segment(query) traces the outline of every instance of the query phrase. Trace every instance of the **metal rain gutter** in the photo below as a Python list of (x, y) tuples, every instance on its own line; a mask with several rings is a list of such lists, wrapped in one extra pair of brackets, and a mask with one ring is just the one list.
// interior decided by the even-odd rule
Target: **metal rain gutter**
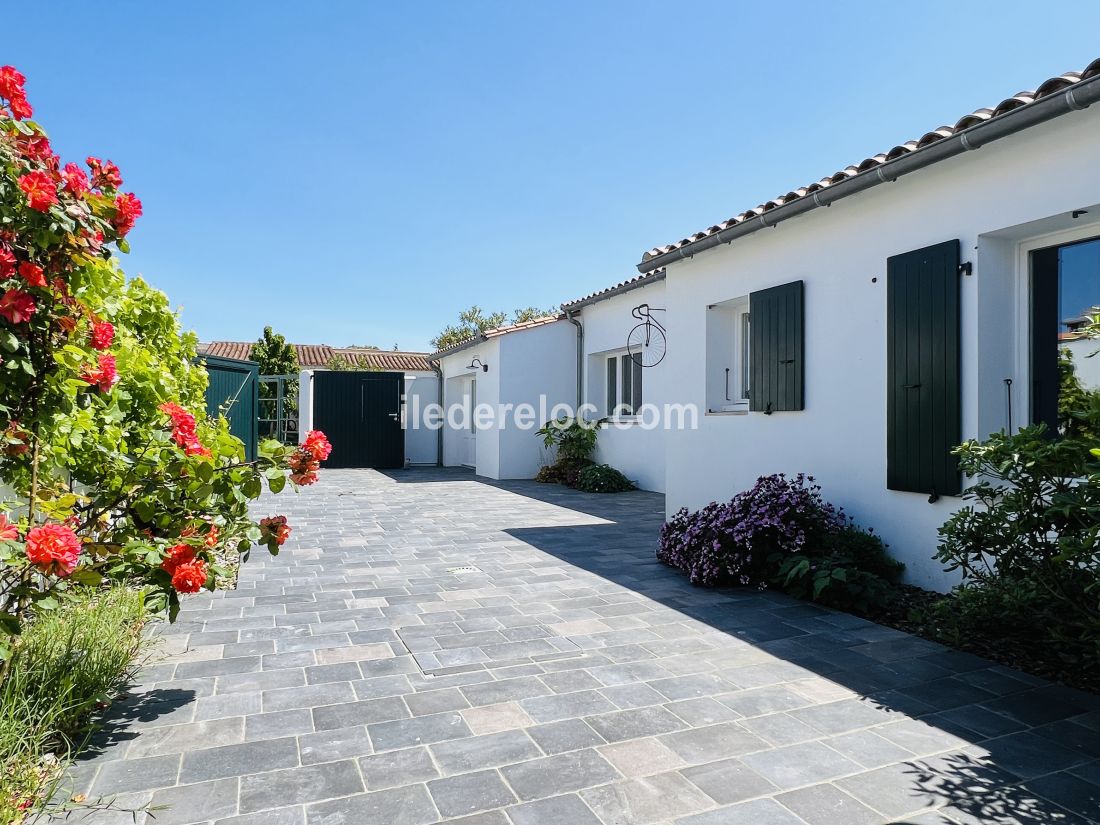
[[(444, 379), (441, 365), (435, 361), (431, 361), (430, 365), (437, 378), (438, 385), (437, 390), (437, 394), (441, 415), (446, 416), (446, 411), (444, 405)], [(443, 467), (443, 425), (436, 430), (436, 448), (437, 456), (436, 467)]]
[(565, 318), (577, 328), (577, 351), (575, 371), (576, 371), (576, 401), (575, 414), (579, 415), (579, 411), (583, 401), (583, 376), (584, 354), (584, 331), (582, 323), (574, 315), (574, 311), (571, 309), (565, 311)]
[(1084, 109), (1100, 100), (1100, 75), (1067, 87), (1063, 90), (962, 130), (949, 137), (860, 173), (840, 182), (782, 205), (711, 235), (643, 261), (636, 265), (639, 272), (646, 273), (755, 232), (861, 192), (949, 158), (974, 150), (994, 141), (1071, 112)]

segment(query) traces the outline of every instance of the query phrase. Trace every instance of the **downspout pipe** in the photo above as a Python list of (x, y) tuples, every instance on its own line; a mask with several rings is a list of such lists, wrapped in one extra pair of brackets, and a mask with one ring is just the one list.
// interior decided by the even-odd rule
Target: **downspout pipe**
[(583, 373), (584, 351), (584, 332), (582, 323), (576, 316), (574, 310), (568, 309), (566, 312), (566, 319), (576, 327), (577, 333), (576, 376), (576, 401), (575, 412), (579, 412), (581, 406), (583, 402)]
[[(440, 409), (444, 422), (446, 413), (443, 405), (444, 401), (444, 381), (441, 365), (436, 361), (431, 361), (431, 366), (437, 377), (437, 395)], [(443, 432), (444, 428), (441, 420), (441, 426), (436, 430), (437, 450), (437, 456), (436, 467), (443, 467)]]
[(840, 182), (797, 199), (694, 242), (644, 260), (636, 265), (639, 272), (646, 273), (755, 232), (861, 192), (946, 159), (977, 149), (984, 145), (1071, 112), (1084, 109), (1100, 100), (1100, 74), (1028, 104), (962, 130), (951, 136), (862, 172)]

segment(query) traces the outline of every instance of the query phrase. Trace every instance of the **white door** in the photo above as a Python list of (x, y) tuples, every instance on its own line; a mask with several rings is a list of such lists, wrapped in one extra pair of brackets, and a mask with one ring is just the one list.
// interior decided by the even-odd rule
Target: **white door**
[(465, 399), (467, 414), (464, 431), (460, 437), (461, 451), (460, 463), (468, 467), (476, 469), (476, 437), (475, 412), (477, 403), (476, 396), (476, 379), (471, 379), (468, 383), (465, 395)]

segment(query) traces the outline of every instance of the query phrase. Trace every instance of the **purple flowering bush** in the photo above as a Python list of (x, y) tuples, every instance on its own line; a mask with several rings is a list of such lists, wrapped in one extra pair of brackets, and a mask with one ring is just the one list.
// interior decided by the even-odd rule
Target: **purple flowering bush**
[(764, 588), (773, 583), (797, 595), (841, 607), (865, 607), (888, 598), (890, 584), (898, 578), (902, 566), (888, 557), (879, 538), (854, 526), (842, 510), (825, 501), (812, 476), (776, 474), (759, 478), (753, 487), (724, 503), (713, 502), (695, 513), (681, 508), (662, 528), (657, 556), (661, 562), (686, 572), (693, 584), (708, 586), (735, 584)]

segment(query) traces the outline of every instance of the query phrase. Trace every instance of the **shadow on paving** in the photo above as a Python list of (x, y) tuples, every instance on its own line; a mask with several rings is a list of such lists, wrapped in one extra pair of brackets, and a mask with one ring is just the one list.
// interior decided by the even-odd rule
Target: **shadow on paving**
[(508, 529), (504, 532), (565, 562), (627, 588), (772, 656), (787, 682), (816, 675), (859, 694), (843, 712), (856, 715), (883, 710), (902, 722), (901, 742), (942, 742), (941, 755), (898, 762), (833, 783), (848, 793), (881, 809), (885, 797), (901, 811), (928, 806), (940, 810), (891, 820), (896, 825), (1072, 825), (1100, 821), (1100, 777), (1100, 713), (1100, 698), (1001, 667), (990, 661), (851, 616), (775, 593), (733, 588), (704, 589), (692, 586), (684, 575), (656, 561), (657, 535), (664, 518), (664, 496), (640, 491), (609, 495), (585, 494), (558, 485), (484, 479), (461, 469), (394, 471), (386, 475), (401, 483), (475, 482), (607, 520), (606, 524)]

